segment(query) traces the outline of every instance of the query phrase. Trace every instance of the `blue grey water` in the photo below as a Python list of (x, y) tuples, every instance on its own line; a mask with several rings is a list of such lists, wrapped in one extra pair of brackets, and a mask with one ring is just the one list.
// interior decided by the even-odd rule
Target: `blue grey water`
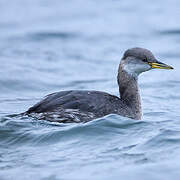
[[(19, 179), (17, 180), (46, 179), (98, 179), (149, 180), (168, 179), (179, 180), (180, 174), (180, 41), (180, 10), (180, 1), (174, 0), (145, 1), (141, 0), (124, 0), (120, 1), (114, 0), (60, 0), (26, 0), (15, 0), (11, 1), (0, 1), (0, 104), (0, 179), (4, 180)], [(141, 121), (133, 120), (116, 115), (109, 115), (85, 124), (62, 124), (40, 121), (32, 118), (12, 116), (23, 111), (38, 101), (44, 96), (50, 93), (62, 90), (79, 89), (83, 90), (87, 89), (105, 91), (119, 96), (116, 79), (118, 65), (124, 51), (129, 48), (137, 46), (143, 47), (151, 50), (159, 60), (174, 67), (174, 71), (156, 70), (142, 74), (139, 79), (141, 91), (144, 116)]]

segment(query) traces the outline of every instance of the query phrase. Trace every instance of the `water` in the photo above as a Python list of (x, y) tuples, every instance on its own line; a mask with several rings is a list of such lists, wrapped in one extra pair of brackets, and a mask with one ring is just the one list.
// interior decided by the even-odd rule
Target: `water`
[[(54, 1), (28, 0), (16, 0), (12, 1), (0, 1), (0, 8), (1, 13), (0, 26), (0, 127), (0, 179), (6, 180), (13, 179), (98, 179), (122, 179), (126, 180), (143, 179), (161, 179), (166, 180), (173, 179), (178, 180), (180, 175), (180, 116), (179, 112), (180, 102), (180, 60), (180, 26), (179, 21), (180, 15), (179, 11), (180, 1), (176, 0), (158, 1), (125, 0), (121, 1), (69, 0)], [(42, 121), (26, 117), (13, 116), (13, 114), (22, 112), (48, 94), (59, 90), (83, 89), (101, 90), (118, 95), (116, 79), (118, 65), (124, 51), (129, 48), (137, 46), (151, 49), (158, 59), (176, 68), (172, 71), (158, 70), (145, 73), (139, 78), (144, 116), (142, 121), (137, 121), (115, 115), (110, 115), (85, 124), (61, 124)]]

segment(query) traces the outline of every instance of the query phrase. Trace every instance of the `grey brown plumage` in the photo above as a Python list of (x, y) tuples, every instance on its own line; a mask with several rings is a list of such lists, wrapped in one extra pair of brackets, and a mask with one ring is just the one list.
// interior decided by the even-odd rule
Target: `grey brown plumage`
[(153, 67), (157, 68), (162, 65), (162, 67), (167, 69), (171, 69), (173, 68), (156, 60), (153, 54), (149, 50), (141, 48), (133, 48), (127, 50), (124, 54), (119, 66), (117, 80), (118, 81), (120, 97), (109, 94), (105, 92), (95, 91), (85, 91), (77, 90), (67, 91), (63, 91), (51, 94), (47, 96), (41, 101), (30, 108), (26, 112), (27, 115), (34, 116), (34, 115), (40, 119), (44, 119), (52, 121), (65, 122), (85, 122), (110, 114), (117, 114), (131, 118), (136, 119), (141, 119), (142, 114), (141, 105), (141, 100), (139, 91), (138, 86), (138, 75), (143, 72), (149, 70)]

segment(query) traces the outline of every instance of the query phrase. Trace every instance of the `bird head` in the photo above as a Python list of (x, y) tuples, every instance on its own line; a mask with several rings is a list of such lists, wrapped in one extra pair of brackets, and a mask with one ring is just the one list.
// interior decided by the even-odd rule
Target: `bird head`
[(154, 55), (153, 55), (151, 51), (147, 50), (148, 49), (141, 48), (135, 47), (137, 48), (133, 48), (126, 50), (124, 54), (120, 64), (121, 68), (129, 74), (136, 77), (143, 72), (148, 71), (152, 69), (172, 69), (174, 68), (157, 60)]

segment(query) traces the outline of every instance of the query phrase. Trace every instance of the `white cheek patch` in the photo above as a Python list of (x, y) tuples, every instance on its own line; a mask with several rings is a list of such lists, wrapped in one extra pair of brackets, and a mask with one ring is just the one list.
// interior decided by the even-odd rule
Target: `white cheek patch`
[(133, 63), (126, 63), (128, 64), (123, 64), (122, 69), (123, 67), (123, 71), (124, 70), (129, 74), (136, 77), (141, 73), (147, 71), (151, 69), (150, 65), (143, 63), (139, 64)]

